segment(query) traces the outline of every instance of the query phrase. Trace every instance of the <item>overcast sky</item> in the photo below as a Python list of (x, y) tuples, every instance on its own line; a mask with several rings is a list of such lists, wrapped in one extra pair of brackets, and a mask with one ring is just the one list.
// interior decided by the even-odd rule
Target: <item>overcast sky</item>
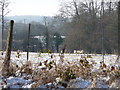
[(41, 15), (48, 16), (52, 16), (56, 14), (59, 8), (59, 4), (60, 4), (59, 0), (10, 0), (10, 6), (9, 7), (11, 11), (8, 15), (10, 16), (19, 15), (40, 15), (43, 16)]
[[(21, 15), (33, 15), (48, 16), (53, 16), (57, 14), (59, 9), (60, 3), (60, 1), (65, 1), (63, 0), (9, 0), (10, 2), (10, 7), (9, 7), (11, 11), (8, 15), (8, 16)], [(117, 0), (110, 0), (113, 1), (119, 1)], [(83, 0), (77, 0), (80, 1), (85, 1)], [(106, 1), (111, 1), (109, 0), (103, 0)], [(68, 1), (72, 1), (70, 0), (65, 0)], [(100, 1), (102, 0), (98, 0), (96, 1)]]

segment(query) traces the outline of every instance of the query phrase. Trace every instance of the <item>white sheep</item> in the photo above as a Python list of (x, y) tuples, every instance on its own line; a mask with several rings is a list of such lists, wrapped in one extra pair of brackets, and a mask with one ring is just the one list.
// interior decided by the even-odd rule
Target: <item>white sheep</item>
[(74, 50), (74, 53), (79, 54), (83, 54), (84, 52), (84, 50)]

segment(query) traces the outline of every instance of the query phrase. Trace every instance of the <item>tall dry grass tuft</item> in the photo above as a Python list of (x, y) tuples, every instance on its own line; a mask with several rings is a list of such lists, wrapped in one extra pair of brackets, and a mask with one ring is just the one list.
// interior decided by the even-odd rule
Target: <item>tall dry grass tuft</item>
[(57, 77), (55, 70), (56, 69), (51, 68), (53, 69), (48, 70), (44, 70), (40, 69), (37, 71), (36, 70), (36, 74), (35, 72), (33, 76), (33, 81), (37, 82), (36, 83), (32, 85), (32, 89), (33, 88), (37, 87), (43, 84), (51, 83), (55, 82), (55, 81)]
[(19, 70), (18, 64), (17, 66), (15, 63), (10, 63), (10, 68), (9, 66), (10, 74), (9, 72), (10, 76), (15, 76), (17, 71)]
[(33, 70), (32, 69), (32, 63), (29, 61), (25, 62), (20, 68), (20, 73), (31, 74), (32, 74)]

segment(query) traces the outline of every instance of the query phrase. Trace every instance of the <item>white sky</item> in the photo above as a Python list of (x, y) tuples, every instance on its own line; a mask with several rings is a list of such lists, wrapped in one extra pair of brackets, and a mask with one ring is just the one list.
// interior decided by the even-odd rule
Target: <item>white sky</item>
[[(9, 7), (11, 11), (8, 15), (8, 16), (23, 15), (33, 15), (48, 16), (52, 16), (56, 15), (59, 9), (60, 3), (60, 1), (65, 1), (63, 0), (9, 0), (10, 2), (10, 7)], [(117, 0), (110, 0), (113, 1), (119, 1)], [(67, 1), (72, 1), (70, 0), (64, 0)], [(83, 0), (77, 0), (80, 1), (85, 1)], [(111, 1), (109, 0), (103, 0), (106, 1)], [(102, 0), (98, 0), (96, 1), (100, 1)]]
[(10, 2), (10, 6), (9, 7), (11, 11), (8, 15), (8, 16), (23, 15), (40, 15), (43, 16), (41, 15), (47, 16), (51, 16), (55, 15), (58, 11), (60, 3), (59, 0), (9, 0)]

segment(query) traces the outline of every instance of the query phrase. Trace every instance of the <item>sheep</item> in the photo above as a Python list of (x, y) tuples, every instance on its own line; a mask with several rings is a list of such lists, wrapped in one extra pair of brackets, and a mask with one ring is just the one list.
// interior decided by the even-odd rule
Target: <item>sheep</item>
[(83, 54), (84, 52), (84, 50), (74, 50), (74, 53), (79, 54)]

